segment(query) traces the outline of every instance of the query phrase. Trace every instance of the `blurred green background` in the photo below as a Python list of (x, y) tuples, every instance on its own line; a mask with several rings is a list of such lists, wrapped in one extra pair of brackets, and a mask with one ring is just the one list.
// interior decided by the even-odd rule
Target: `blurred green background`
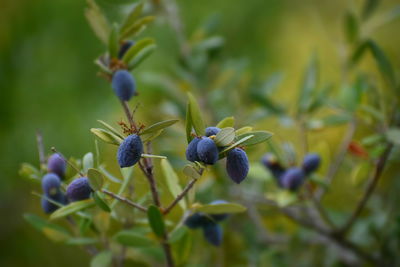
[[(96, 75), (97, 68), (92, 62), (105, 48), (94, 36), (84, 17), (85, 0), (41, 0), (37, 1), (19, 0), (2, 0), (0, 14), (0, 209), (2, 215), (0, 231), (0, 266), (85, 266), (89, 260), (81, 249), (51, 242), (25, 222), (21, 214), (26, 212), (41, 214), (39, 199), (31, 195), (31, 190), (40, 188), (17, 176), (21, 162), (39, 163), (35, 140), (35, 130), (43, 132), (46, 148), (53, 146), (66, 155), (80, 157), (95, 147), (89, 128), (98, 126), (96, 119), (114, 122), (122, 119), (122, 111), (108, 84)], [(209, 15), (216, 15), (220, 20), (215, 32), (225, 38), (224, 58), (246, 59), (245, 75), (262, 79), (277, 71), (284, 72), (284, 79), (274, 97), (283, 101), (289, 106), (294, 103), (303, 70), (313, 52), (317, 52), (320, 62), (322, 81), (332, 81), (337, 85), (340, 78), (340, 56), (343, 39), (343, 17), (346, 11), (360, 8), (362, 1), (276, 0), (252, 0), (242, 1), (214, 0), (190, 1), (178, 0), (187, 33), (192, 33)], [(167, 100), (157, 97), (159, 90), (154, 86), (148, 86), (143, 77), (148, 71), (168, 74), (178, 52), (174, 35), (164, 21), (152, 25), (145, 35), (155, 37), (159, 49), (136, 72), (142, 107), (138, 113), (146, 123), (163, 119), (157, 109)], [(400, 20), (396, 20), (378, 30), (372, 36), (381, 45), (397, 70), (400, 66), (399, 34)], [(265, 120), (257, 127), (273, 131), (279, 140), (295, 141), (290, 129), (281, 129), (275, 121)], [(117, 9), (110, 6), (104, 1), (98, 1), (108, 12), (110, 19), (119, 17), (120, 11), (131, 7), (122, 5)], [(377, 12), (390, 9), (400, 1), (388, 0), (381, 3)], [(340, 140), (340, 129), (328, 136), (316, 135), (316, 138), (326, 138), (334, 142)], [(267, 149), (260, 151), (251, 157), (255, 161)], [(374, 70), (375, 66), (367, 61), (364, 68)], [(216, 113), (214, 119), (222, 119), (225, 114)], [(185, 141), (181, 140), (178, 145), (184, 147)], [(238, 117), (242, 114), (231, 114)]]

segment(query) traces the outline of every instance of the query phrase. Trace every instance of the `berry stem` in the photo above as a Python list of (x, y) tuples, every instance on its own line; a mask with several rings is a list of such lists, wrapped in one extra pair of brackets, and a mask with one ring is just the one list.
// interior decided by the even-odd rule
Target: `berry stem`
[(121, 101), (121, 104), (123, 108), (127, 118), (131, 126), (136, 133), (137, 130), (137, 126), (135, 122), (133, 117), (133, 113), (130, 109), (127, 101)]
[(108, 189), (102, 189), (101, 191), (105, 194), (111, 197), (129, 205), (134, 207), (144, 212), (147, 212), (147, 209), (144, 207), (138, 204), (133, 202), (127, 198), (120, 196), (112, 192), (107, 190)]
[(194, 185), (196, 183), (197, 179), (192, 179), (186, 186), (183, 190), (174, 200), (168, 207), (164, 209), (163, 214), (165, 215), (169, 213), (175, 206), (175, 205), (179, 203), (180, 200), (184, 198), (184, 197)]

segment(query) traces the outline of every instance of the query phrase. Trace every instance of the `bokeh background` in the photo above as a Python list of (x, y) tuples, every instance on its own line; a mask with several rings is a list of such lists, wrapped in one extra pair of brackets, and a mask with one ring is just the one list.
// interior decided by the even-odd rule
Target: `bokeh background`
[[(105, 48), (94, 36), (84, 16), (85, 0), (41, 0), (37, 1), (21, 0), (1, 0), (0, 16), (0, 215), (0, 266), (85, 266), (89, 262), (86, 254), (77, 248), (51, 242), (24, 221), (22, 215), (26, 212), (41, 214), (39, 199), (30, 193), (39, 186), (19, 177), (18, 170), (21, 162), (28, 162), (38, 165), (38, 156), (35, 140), (35, 130), (41, 130), (46, 148), (54, 146), (66, 155), (80, 157), (94, 149), (94, 138), (88, 129), (98, 126), (97, 119), (113, 122), (122, 119), (122, 111), (108, 84), (96, 75), (97, 68), (92, 62)], [(320, 62), (321, 80), (338, 85), (340, 77), (341, 46), (344, 41), (343, 18), (346, 11), (359, 9), (363, 1), (275, 0), (215, 0), (189, 1), (179, 0), (178, 3), (188, 36), (211, 15), (217, 18), (215, 33), (225, 38), (223, 56), (227, 61), (240, 66), (241, 78), (246, 87), (246, 79), (263, 79), (277, 72), (283, 73), (283, 80), (273, 97), (288, 106), (295, 104), (297, 92), (304, 69), (312, 53), (317, 53)], [(158, 44), (157, 52), (136, 71), (141, 105), (139, 116), (147, 123), (180, 114), (164, 94), (158, 94), (163, 90), (150, 82), (152, 73), (169, 74), (178, 53), (175, 37), (165, 21), (157, 21), (146, 31), (146, 35), (154, 37)], [(372, 36), (386, 52), (395, 68), (400, 68), (399, 34), (400, 20), (395, 20), (375, 32)], [(296, 139), (291, 133), (292, 129), (279, 126), (275, 119), (260, 120), (257, 128), (273, 131), (279, 140), (290, 140), (297, 146)], [(119, 20), (121, 15), (130, 5), (111, 6), (105, 1), (98, 1), (101, 6), (107, 10), (109, 18)], [(315, 138), (339, 142), (343, 128), (338, 127), (326, 135), (315, 135)], [(379, 5), (378, 12), (384, 12), (394, 7), (400, 1), (386, 0)], [(240, 114), (244, 109), (256, 107), (255, 102), (234, 110), (233, 115), (239, 117), (243, 123), (248, 119)], [(221, 106), (221, 112), (214, 108), (214, 118), (209, 118), (209, 124), (214, 123), (225, 116), (225, 110)], [(356, 195), (343, 189), (343, 184), (337, 184), (338, 191), (350, 198)], [(175, 141), (183, 158), (184, 139)], [(367, 70), (377, 70), (368, 58), (364, 65)], [(159, 145), (157, 149), (169, 153), (175, 148)], [(267, 150), (266, 146), (250, 157), (254, 160)], [(387, 176), (399, 179), (399, 174), (392, 170)], [(339, 209), (347, 204), (338, 201), (335, 205)], [(282, 219), (273, 216), (276, 224), (280, 224)]]

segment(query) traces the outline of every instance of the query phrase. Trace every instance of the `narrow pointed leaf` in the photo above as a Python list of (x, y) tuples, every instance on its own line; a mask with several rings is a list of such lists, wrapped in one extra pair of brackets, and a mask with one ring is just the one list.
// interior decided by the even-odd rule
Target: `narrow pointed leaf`
[(201, 136), (205, 134), (205, 127), (203, 119), (201, 113), (202, 115), (202, 113), (198, 104), (194, 96), (190, 93), (188, 93), (189, 103), (190, 114), (191, 118), (191, 122), (195, 131), (197, 135)]
[(160, 212), (159, 208), (153, 205), (151, 205), (148, 209), (147, 213), (148, 217), (149, 223), (153, 231), (157, 236), (161, 238), (164, 236), (165, 232), (165, 225), (162, 213)]
[(101, 140), (105, 142), (110, 144), (119, 145), (123, 140), (117, 136), (110, 132), (106, 130), (99, 128), (92, 128), (90, 131), (95, 135)]
[(145, 128), (141, 133), (141, 135), (152, 133), (168, 127), (173, 125), (174, 124), (180, 120), (174, 119), (172, 120), (168, 120), (156, 123), (150, 126)]
[(56, 219), (64, 217), (85, 209), (92, 207), (95, 205), (94, 201), (91, 199), (86, 199), (88, 200), (76, 201), (78, 202), (73, 202), (55, 211), (50, 217), (51, 220)]
[(221, 147), (229, 145), (234, 141), (235, 137), (235, 129), (231, 127), (226, 127), (228, 128), (222, 128), (221, 130), (216, 136), (214, 140), (217, 146)]
[(216, 127), (220, 128), (233, 127), (234, 127), (235, 120), (234, 117), (226, 117), (217, 124)]

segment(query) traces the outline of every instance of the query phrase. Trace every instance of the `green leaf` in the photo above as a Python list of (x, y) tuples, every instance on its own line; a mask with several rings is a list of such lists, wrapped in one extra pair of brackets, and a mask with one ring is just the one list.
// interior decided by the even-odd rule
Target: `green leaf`
[(94, 167), (94, 164), (93, 153), (91, 152), (85, 154), (82, 161), (83, 165), (83, 171), (84, 173), (88, 172), (89, 169)]
[(149, 207), (147, 212), (149, 223), (153, 231), (157, 236), (161, 238), (164, 236), (165, 232), (165, 226), (163, 216), (158, 207), (151, 205)]
[(157, 47), (156, 45), (150, 45), (140, 50), (140, 51), (131, 61), (128, 66), (128, 69), (131, 70), (138, 67), (144, 60), (152, 54)]
[(96, 120), (100, 123), (105, 127), (111, 132), (118, 137), (122, 139), (124, 139), (124, 135), (122, 134), (117, 130), (110, 125), (105, 122), (101, 120)]
[(180, 120), (174, 119), (170, 120), (168, 120), (156, 123), (144, 129), (141, 135), (152, 133), (168, 127), (173, 125), (174, 124)]
[(106, 212), (111, 212), (111, 210), (110, 208), (104, 200), (103, 198), (98, 191), (92, 193), (93, 197), (93, 198), (97, 206), (98, 206), (103, 210)]
[(113, 239), (119, 243), (126, 246), (133, 247), (145, 247), (152, 246), (153, 244), (152, 240), (149, 239), (143, 236), (143, 234), (139, 234), (133, 231), (127, 230), (123, 230), (114, 235)]
[(35, 167), (32, 165), (28, 163), (22, 163), (20, 168), (19, 171), (19, 175), (26, 178), (38, 181), (41, 181), (41, 174), (39, 170)]
[(195, 206), (195, 210), (199, 212), (203, 212), (209, 214), (214, 214), (233, 213), (240, 213), (245, 211), (248, 209), (244, 206), (239, 204), (233, 203), (222, 203), (220, 204), (214, 204), (200, 205), (196, 207)]
[(118, 26), (117, 24), (113, 24), (112, 30), (111, 30), (108, 43), (108, 47), (109, 53), (111, 58), (117, 58), (119, 49), (119, 41)]
[(235, 120), (234, 117), (226, 117), (217, 124), (216, 127), (220, 128), (233, 127), (234, 127)]
[(248, 135), (240, 139), (228, 147), (223, 150), (219, 153), (221, 155), (240, 145), (241, 144), (242, 144), (248, 140), (254, 137), (254, 135)]
[(187, 141), (189, 144), (193, 138), (192, 134), (192, 129), (193, 125), (191, 120), (190, 109), (190, 103), (187, 104), (186, 113), (186, 121), (185, 125)]
[(99, 241), (98, 239), (85, 237), (72, 237), (74, 238), (69, 238), (65, 243), (68, 245), (79, 245), (77, 246), (85, 245), (89, 245), (98, 243)]
[[(169, 162), (168, 159), (162, 159), (161, 162), (161, 168), (167, 185), (169, 190), (174, 198), (178, 196), (182, 191), (182, 189), (179, 183), (179, 179)], [(186, 209), (186, 205), (184, 201), (180, 201), (179, 204), (184, 211)]]
[(188, 229), (188, 228), (184, 226), (179, 226), (171, 232), (169, 237), (169, 241), (170, 243), (174, 243), (178, 241), (182, 238), (183, 238), (186, 233), (187, 235)]
[(299, 97), (298, 104), (299, 102), (298, 110), (299, 114), (306, 112), (311, 104), (313, 99), (313, 93), (317, 88), (317, 82), (319, 73), (318, 72), (318, 64), (317, 59), (315, 55), (314, 54), (311, 58), (304, 76), (301, 88), (299, 93)]
[(152, 22), (155, 18), (154, 16), (147, 16), (138, 20), (132, 25), (128, 28), (122, 33), (121, 34), (121, 40), (127, 39), (133, 37), (142, 31), (148, 24)]
[(297, 200), (297, 196), (296, 194), (286, 190), (281, 190), (276, 193), (271, 193), (267, 195), (268, 198), (275, 201), (279, 207), (283, 207), (288, 206), (296, 202)]
[(183, 169), (183, 172), (185, 175), (194, 179), (199, 179), (201, 177), (201, 173), (193, 166), (191, 164), (187, 164)]
[(94, 0), (88, 0), (88, 7), (85, 11), (85, 15), (92, 29), (98, 38), (105, 44), (107, 43), (109, 34), (111, 30), (107, 21), (107, 20)]
[(386, 136), (389, 141), (397, 145), (400, 145), (400, 128), (398, 127), (393, 127), (387, 130), (389, 131), (386, 132)]
[(117, 178), (117, 177), (114, 176), (105, 169), (105, 167), (100, 165), (99, 168), (102, 173), (106, 178), (112, 182), (120, 184), (122, 183), (122, 180)]
[(139, 2), (141, 3), (136, 4), (125, 20), (121, 27), (120, 32), (121, 34), (129, 29), (135, 22), (142, 12), (144, 4), (144, 2)]
[(377, 63), (379, 69), (381, 73), (390, 86), (395, 87), (396, 83), (395, 78), (394, 71), (390, 62), (384, 53), (381, 49), (374, 41), (370, 40), (369, 42), (369, 46), (374, 57)]
[(235, 131), (235, 135), (239, 135), (250, 132), (253, 130), (253, 127), (249, 126), (244, 126), (246, 127), (243, 127)]
[(24, 219), (28, 222), (35, 228), (39, 231), (43, 232), (48, 238), (54, 241), (58, 242), (63, 241), (71, 237), (68, 231), (64, 228), (56, 224), (51, 223), (44, 219), (36, 215), (32, 214), (24, 214)]
[(357, 19), (355, 15), (351, 12), (347, 12), (345, 15), (345, 31), (347, 40), (349, 43), (353, 43), (357, 41), (359, 33), (359, 27)]
[(89, 168), (91, 169), (88, 169), (87, 174), (89, 182), (91, 188), (96, 191), (101, 189), (103, 185), (104, 181), (104, 179), (103, 174), (98, 170), (93, 168)]
[(89, 130), (101, 140), (107, 143), (111, 144), (118, 145), (121, 143), (122, 143), (123, 139), (122, 139), (110, 132), (106, 130), (99, 128), (92, 128)]
[(73, 202), (67, 205), (62, 207), (54, 212), (50, 217), (52, 220), (64, 217), (70, 215), (79, 211), (85, 209), (92, 207), (95, 205), (94, 201), (91, 199), (86, 199), (88, 200), (76, 201), (78, 202)]
[(192, 125), (197, 135), (201, 136), (205, 134), (205, 127), (203, 119), (201, 113), (202, 115), (202, 113), (197, 102), (194, 97), (191, 93), (188, 93), (189, 103), (189, 108), (190, 112), (191, 120)]
[(369, 18), (371, 14), (375, 11), (380, 1), (378, 0), (365, 0), (364, 3), (362, 14), (362, 18), (365, 20)]
[(273, 136), (273, 133), (266, 131), (253, 131), (243, 134), (242, 134), (236, 137), (237, 140), (239, 140), (251, 135), (253, 135), (253, 137), (241, 143), (241, 145), (246, 146), (250, 146), (267, 141), (269, 139)]
[(218, 147), (223, 147), (229, 145), (234, 141), (235, 137), (235, 129), (231, 127), (226, 127), (228, 128), (222, 128), (221, 131), (218, 132), (214, 140), (214, 141)]
[(122, 59), (124, 63), (129, 64), (139, 52), (149, 46), (154, 45), (155, 42), (154, 39), (149, 38), (145, 38), (137, 42), (128, 49), (124, 55)]
[(160, 135), (161, 135), (164, 130), (165, 129), (161, 129), (161, 130), (151, 133), (153, 134), (145, 135), (143, 139), (142, 137), (142, 142), (144, 143), (149, 142), (153, 140), (159, 136)]
[(113, 256), (111, 251), (102, 251), (94, 256), (91, 261), (90, 263), (90, 267), (108, 267), (112, 266), (112, 256)]

